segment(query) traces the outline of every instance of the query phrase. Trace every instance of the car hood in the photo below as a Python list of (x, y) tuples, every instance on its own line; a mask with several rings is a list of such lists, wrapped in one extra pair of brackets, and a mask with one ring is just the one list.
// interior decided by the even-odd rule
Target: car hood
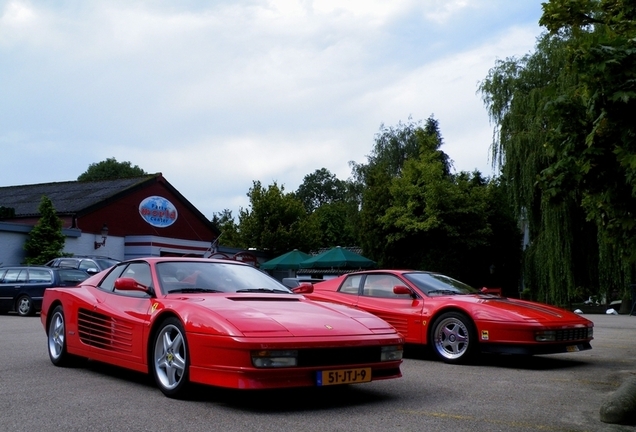
[[(212, 326), (220, 319), (232, 325), (225, 328), (225, 333), (236, 334), (232, 327), (241, 334), (247, 336), (256, 336), (283, 337), (287, 336), (302, 337), (310, 337), (397, 334), (396, 330), (383, 320), (367, 312), (341, 305), (313, 301), (299, 295), (275, 294), (256, 295), (248, 294), (229, 295), (181, 296), (180, 300), (194, 306), (188, 319), (192, 325), (197, 325), (201, 327)], [(217, 320), (212, 319), (213, 315)]]
[(447, 296), (449, 302), (471, 303), (474, 309), (473, 316), (477, 319), (496, 321), (533, 321), (544, 324), (547, 322), (554, 324), (591, 323), (591, 321), (572, 312), (553, 306), (540, 303), (490, 295), (474, 294), (476, 295), (453, 296), (451, 301)]

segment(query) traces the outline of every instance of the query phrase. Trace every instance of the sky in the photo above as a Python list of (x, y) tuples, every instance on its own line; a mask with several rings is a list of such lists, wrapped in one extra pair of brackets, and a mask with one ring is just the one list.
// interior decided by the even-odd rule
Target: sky
[(76, 180), (90, 165), (111, 158), (136, 165), (150, 173), (159, 173), (209, 219), (228, 208), (236, 218), (240, 209), (250, 209), (247, 193), (257, 180), (265, 187), (274, 183), (293, 193), (306, 176), (324, 167), (343, 181), (351, 177), (350, 162), (366, 163), (380, 128), (435, 117), (444, 141), (441, 149), (449, 155), (457, 172), (478, 170), (485, 176), (496, 175), (491, 156), (493, 128), (477, 87), (499, 60), (532, 53), (540, 33), (541, 0), (147, 0), (66, 0), (56, 1), (0, 0), (0, 187)]

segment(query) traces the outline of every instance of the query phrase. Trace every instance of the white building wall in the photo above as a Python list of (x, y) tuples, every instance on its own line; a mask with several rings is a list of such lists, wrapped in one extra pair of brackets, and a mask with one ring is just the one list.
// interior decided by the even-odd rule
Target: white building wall
[(23, 248), (24, 243), (28, 237), (28, 233), (16, 232), (0, 232), (0, 265), (21, 265), (24, 261), (25, 255), (25, 251)]
[(101, 236), (95, 236), (94, 234), (84, 233), (79, 237), (73, 238), (66, 237), (64, 252), (75, 255), (102, 256), (124, 261), (124, 237), (118, 237), (108, 236), (105, 245), (95, 249), (95, 242), (97, 241), (101, 242)]

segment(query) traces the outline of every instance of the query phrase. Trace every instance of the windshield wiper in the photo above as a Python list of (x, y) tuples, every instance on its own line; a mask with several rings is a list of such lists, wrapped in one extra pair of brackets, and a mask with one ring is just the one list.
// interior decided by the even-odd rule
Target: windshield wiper
[(224, 291), (222, 291), (213, 289), (201, 288), (178, 288), (180, 289), (175, 289), (168, 292), (171, 293), (219, 293)]
[(427, 294), (452, 294), (452, 295), (456, 294), (460, 294), (459, 292), (452, 290), (436, 289), (438, 290), (432, 290), (427, 292)]
[(250, 288), (246, 289), (242, 289), (236, 290), (237, 293), (244, 292), (255, 292), (276, 293), (289, 293), (288, 291), (269, 288)]

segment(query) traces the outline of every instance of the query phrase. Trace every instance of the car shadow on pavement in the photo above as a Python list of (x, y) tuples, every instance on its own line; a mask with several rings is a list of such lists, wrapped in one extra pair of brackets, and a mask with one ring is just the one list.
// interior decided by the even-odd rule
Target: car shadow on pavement
[(528, 370), (546, 370), (567, 369), (587, 366), (586, 362), (569, 358), (565, 358), (559, 354), (545, 355), (535, 355), (533, 356), (525, 355), (487, 354), (484, 354), (477, 357), (473, 363), (477, 365)]
[(396, 397), (388, 391), (384, 393), (372, 384), (357, 384), (322, 387), (311, 387), (280, 389), (254, 390), (240, 390), (219, 388), (200, 385), (192, 385), (190, 395), (186, 400), (217, 404), (236, 409), (267, 413), (277, 413), (345, 409), (363, 405), (367, 408), (374, 404), (381, 404)]
[[(236, 409), (272, 413), (307, 411), (313, 411), (340, 408), (344, 409), (361, 405), (380, 404), (397, 397), (389, 391), (384, 392), (374, 383), (318, 387), (308, 387), (281, 389), (245, 390), (230, 389), (196, 384), (191, 384), (186, 396), (180, 399), (187, 401), (208, 403)], [(81, 360), (71, 367), (80, 368), (124, 382), (138, 385), (156, 391), (157, 395), (163, 397), (150, 374), (146, 374), (91, 360)]]
[[(536, 356), (524, 355), (494, 354), (478, 354), (465, 365), (457, 365), (457, 367), (462, 367), (471, 365), (476, 366), (512, 368), (516, 369), (533, 370), (550, 370), (585, 366), (587, 363), (583, 361), (566, 358), (559, 354), (543, 355), (534, 355)], [(436, 358), (428, 347), (420, 345), (405, 345), (404, 358), (427, 361), (442, 362)]]

